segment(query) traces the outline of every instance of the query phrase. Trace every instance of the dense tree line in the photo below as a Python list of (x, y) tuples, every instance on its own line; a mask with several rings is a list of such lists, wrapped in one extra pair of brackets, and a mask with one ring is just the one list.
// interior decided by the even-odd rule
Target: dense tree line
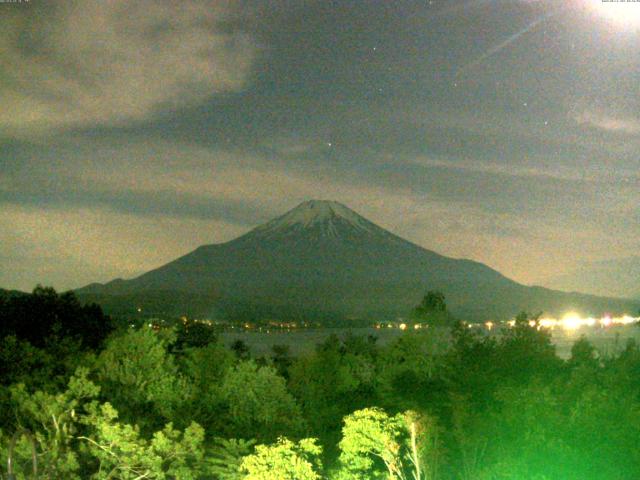
[[(568, 361), (557, 358), (549, 334), (524, 315), (500, 336), (482, 336), (460, 324), (452, 330), (447, 351), (434, 349), (431, 331), (408, 332), (389, 345), (378, 346), (374, 337), (327, 338), (312, 354), (293, 359), (285, 347), (274, 347), (272, 355), (255, 359), (241, 343), (227, 349), (203, 328), (156, 329), (114, 325), (97, 306), (82, 307), (73, 296), (39, 288), (31, 295), (0, 301), (0, 457), (6, 458), (14, 432), (33, 432), (40, 477), (44, 479), (202, 479), (247, 480), (384, 479), (405, 480), (640, 479), (640, 451), (635, 447), (640, 434), (640, 348), (631, 341), (620, 354), (603, 358), (584, 338), (576, 342)], [(13, 452), (17, 478), (30, 478), (30, 442), (22, 436)]]

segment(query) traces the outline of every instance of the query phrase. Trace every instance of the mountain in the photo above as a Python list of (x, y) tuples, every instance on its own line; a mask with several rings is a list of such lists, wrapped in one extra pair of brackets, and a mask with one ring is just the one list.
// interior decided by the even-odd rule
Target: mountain
[(374, 224), (340, 203), (314, 200), (305, 202), (287, 213), (229, 242), (202, 246), (182, 257), (131, 280), (118, 279), (103, 285), (93, 284), (75, 291), (82, 300), (99, 302), (110, 313), (128, 313), (141, 308), (148, 313), (230, 317), (239, 316), (313, 318), (323, 320), (338, 318), (356, 320), (390, 319), (407, 315), (428, 290), (441, 290), (446, 296), (448, 306), (455, 315), (470, 320), (502, 319), (510, 317), (523, 310), (560, 314), (569, 309), (596, 314), (604, 312), (636, 312), (640, 306), (632, 301), (558, 292), (548, 289), (521, 285), (483, 264), (470, 260), (445, 257), (401, 238)]

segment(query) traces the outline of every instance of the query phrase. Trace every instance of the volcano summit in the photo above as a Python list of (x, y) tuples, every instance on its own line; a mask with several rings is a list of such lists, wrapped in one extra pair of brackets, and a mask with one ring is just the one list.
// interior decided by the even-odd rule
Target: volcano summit
[(240, 314), (258, 319), (284, 317), (290, 318), (384, 320), (408, 315), (427, 290), (442, 290), (452, 314), (467, 320), (506, 319), (523, 310), (559, 315), (570, 309), (593, 314), (637, 311), (638, 305), (631, 301), (560, 292), (538, 287), (525, 286), (511, 280), (486, 265), (470, 260), (445, 257), (403, 239), (376, 225), (339, 202), (311, 200), (229, 242), (202, 246), (182, 257), (131, 280), (115, 280), (106, 284), (92, 284), (76, 291), (80, 298), (100, 303), (111, 313), (127, 313), (141, 306), (149, 313), (232, 317)]

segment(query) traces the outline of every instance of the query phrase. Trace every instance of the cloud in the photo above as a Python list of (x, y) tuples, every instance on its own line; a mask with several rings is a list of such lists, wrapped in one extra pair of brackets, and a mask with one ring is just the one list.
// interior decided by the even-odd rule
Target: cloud
[(613, 115), (599, 111), (589, 110), (585, 110), (573, 116), (576, 122), (581, 125), (585, 125), (590, 127), (609, 132), (633, 135), (640, 134), (640, 118), (628, 116)]
[(36, 148), (16, 146), (12, 155), (4, 158), (6, 176), (0, 177), (0, 243), (5, 246), (0, 285), (30, 290), (36, 282), (52, 284), (58, 288), (76, 287), (95, 281), (106, 281), (116, 277), (130, 277), (161, 265), (189, 252), (200, 245), (227, 241), (310, 198), (334, 198), (348, 204), (375, 220), (384, 218), (384, 202), (395, 204), (411, 201), (401, 191), (337, 181), (325, 175), (298, 175), (243, 153), (218, 151), (193, 146), (172, 144), (156, 139), (152, 142), (123, 142), (120, 146), (94, 140), (90, 142), (78, 141), (46, 147), (48, 155), (42, 156)]
[[(542, 171), (517, 168), (515, 174), (499, 164), (470, 164), (464, 159), (457, 161), (405, 156), (367, 156), (367, 163), (355, 156), (331, 157), (332, 162), (299, 161), (310, 154), (302, 147), (299, 156), (240, 150), (224, 150), (154, 137), (120, 139), (66, 135), (42, 144), (15, 141), (0, 150), (0, 212), (0, 241), (12, 257), (0, 279), (7, 286), (30, 288), (38, 281), (73, 287), (92, 281), (131, 276), (170, 261), (202, 244), (226, 241), (312, 197), (340, 200), (371, 220), (401, 236), (440, 253), (482, 261), (513, 278), (527, 282), (559, 273), (584, 258), (601, 256), (608, 251), (637, 251), (638, 241), (629, 219), (639, 218), (637, 182), (625, 186), (546, 176)], [(273, 140), (273, 149), (281, 150), (310, 143), (307, 137), (296, 137), (289, 141)]]
[(569, 291), (579, 291), (598, 295), (617, 296), (631, 298), (640, 298), (640, 256), (631, 255), (623, 258), (607, 258), (594, 261), (589, 260), (580, 262), (575, 268), (562, 275), (556, 275), (544, 280), (545, 284), (552, 288), (556, 288)]
[(0, 238), (3, 248), (0, 258), (4, 267), (0, 271), (0, 286), (31, 290), (38, 282), (61, 289), (75, 288), (97, 281), (104, 282), (117, 277), (130, 278), (170, 261), (200, 245), (229, 239), (242, 233), (245, 229), (221, 220), (167, 217), (145, 217), (119, 212), (98, 206), (60, 209), (53, 209), (30, 205), (4, 205), (0, 212)]
[(0, 127), (14, 131), (97, 124), (117, 125), (127, 121), (144, 119), (157, 112), (195, 104), (214, 94), (236, 91), (245, 85), (257, 49), (252, 38), (244, 32), (229, 26), (237, 15), (236, 4), (231, 1), (176, 2), (148, 0), (127, 1), (117, 0), (96, 2), (90, 0), (66, 1), (56, 2), (39, 2), (11, 9), (5, 7), (0, 24), (0, 63), (4, 66), (0, 75)]
[(471, 172), (479, 173), (494, 174), (498, 177), (507, 177), (538, 178), (562, 181), (583, 181), (588, 180), (583, 172), (575, 172), (575, 170), (561, 165), (553, 165), (554, 169), (540, 165), (519, 165), (514, 162), (508, 163), (504, 162), (502, 163), (483, 161), (474, 161), (468, 158), (456, 159), (444, 159), (421, 156), (413, 159), (413, 163), (424, 166)]

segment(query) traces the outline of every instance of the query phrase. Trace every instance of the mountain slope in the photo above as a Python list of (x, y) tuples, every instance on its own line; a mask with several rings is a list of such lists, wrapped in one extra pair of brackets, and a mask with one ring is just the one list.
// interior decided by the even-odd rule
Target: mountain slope
[(307, 201), (285, 214), (230, 242), (203, 246), (180, 258), (131, 280), (116, 280), (105, 285), (93, 284), (77, 291), (79, 297), (102, 303), (107, 310), (116, 309), (133, 310), (137, 303), (157, 312), (188, 313), (194, 315), (211, 315), (215, 312), (227, 312), (239, 305), (276, 315), (286, 312), (306, 316), (312, 313), (326, 317), (337, 316), (349, 318), (393, 318), (407, 314), (428, 289), (443, 290), (452, 312), (469, 319), (507, 318), (523, 309), (556, 313), (572, 308), (594, 313), (610, 310), (623, 311), (636, 307), (631, 302), (557, 292), (536, 287), (526, 287), (510, 280), (491, 268), (473, 261), (448, 258), (413, 244), (381, 228), (339, 203), (326, 201)]

